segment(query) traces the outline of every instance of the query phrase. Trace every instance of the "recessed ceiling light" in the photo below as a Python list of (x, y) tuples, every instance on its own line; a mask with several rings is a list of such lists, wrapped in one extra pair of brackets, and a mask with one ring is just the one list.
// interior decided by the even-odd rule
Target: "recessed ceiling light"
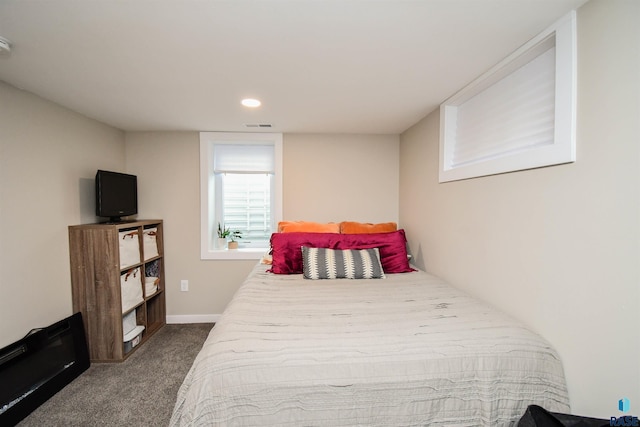
[(259, 107), (261, 104), (260, 100), (249, 98), (245, 99), (244, 98), (241, 102), (243, 106), (253, 108)]

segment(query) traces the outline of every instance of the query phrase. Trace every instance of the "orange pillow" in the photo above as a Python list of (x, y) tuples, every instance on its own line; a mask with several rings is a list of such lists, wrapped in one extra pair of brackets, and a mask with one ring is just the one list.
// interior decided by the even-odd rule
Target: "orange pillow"
[(344, 234), (364, 234), (377, 233), (392, 232), (397, 230), (397, 224), (394, 222), (380, 223), (376, 224), (344, 221), (340, 223), (340, 232)]
[(305, 221), (282, 221), (278, 223), (278, 232), (284, 233), (293, 232), (327, 233), (340, 233), (340, 225), (337, 223), (320, 223)]

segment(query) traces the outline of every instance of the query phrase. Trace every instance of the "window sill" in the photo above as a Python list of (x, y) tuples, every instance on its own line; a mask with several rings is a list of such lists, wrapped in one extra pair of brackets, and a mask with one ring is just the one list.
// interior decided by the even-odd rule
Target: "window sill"
[(261, 260), (269, 250), (268, 248), (240, 248), (238, 249), (214, 249), (202, 254), (201, 259), (206, 260)]

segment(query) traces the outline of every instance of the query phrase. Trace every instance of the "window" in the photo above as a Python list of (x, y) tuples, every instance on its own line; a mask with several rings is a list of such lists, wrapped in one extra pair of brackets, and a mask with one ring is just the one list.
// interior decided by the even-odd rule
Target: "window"
[[(233, 133), (202, 132), (200, 136), (201, 180), (201, 259), (258, 259), (268, 250), (270, 236), (281, 219), (282, 193), (282, 135), (273, 133)], [(220, 250), (216, 246), (218, 224), (241, 232), (240, 249), (232, 251)]]
[(575, 124), (576, 62), (575, 10), (527, 43), (503, 61), (441, 105), (440, 166), (439, 181), (444, 182), (571, 162), (575, 161)]

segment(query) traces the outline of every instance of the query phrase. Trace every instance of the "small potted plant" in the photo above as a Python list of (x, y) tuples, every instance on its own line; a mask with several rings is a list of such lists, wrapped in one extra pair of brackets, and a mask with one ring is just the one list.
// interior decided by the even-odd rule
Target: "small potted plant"
[(227, 227), (222, 226), (218, 222), (217, 235), (218, 236), (217, 245), (218, 249), (224, 249), (226, 244), (227, 240), (231, 233), (230, 229)]
[(242, 238), (242, 232), (239, 230), (233, 230), (235, 231), (231, 231), (229, 235), (231, 240), (228, 244), (228, 249), (232, 250), (233, 249), (238, 249), (238, 242), (237, 240)]

